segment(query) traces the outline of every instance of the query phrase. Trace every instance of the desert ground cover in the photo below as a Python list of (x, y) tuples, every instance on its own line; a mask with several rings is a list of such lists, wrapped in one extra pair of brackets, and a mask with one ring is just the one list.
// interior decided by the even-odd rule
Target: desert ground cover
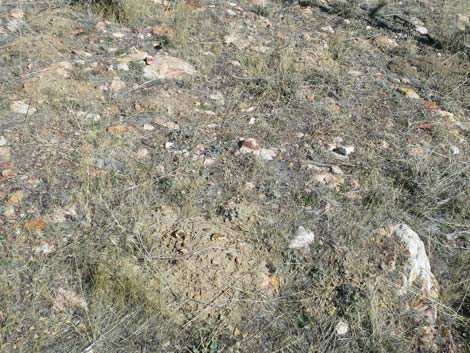
[(470, 86), (470, 6), (463, 0), (374, 1), (370, 0), (52, 0), (38, 1), (0, 0), (0, 353), (101, 353), (208, 352), (409, 353), (413, 352), (456, 353), (470, 352), (470, 180), (469, 174)]

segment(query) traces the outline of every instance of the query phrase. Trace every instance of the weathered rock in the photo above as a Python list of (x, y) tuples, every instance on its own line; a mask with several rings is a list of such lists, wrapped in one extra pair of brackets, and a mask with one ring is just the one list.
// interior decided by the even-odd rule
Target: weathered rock
[(15, 170), (11, 169), (4, 169), (3, 171), (2, 169), (1, 175), (5, 178), (9, 178), (17, 175), (17, 172)]
[(405, 87), (400, 87), (396, 89), (407, 97), (413, 99), (420, 99), (420, 97), (413, 89)]
[(376, 43), (383, 48), (394, 49), (398, 47), (398, 43), (395, 40), (388, 37), (384, 35), (379, 35), (375, 40)]
[(455, 155), (459, 155), (460, 154), (460, 150), (457, 146), (451, 145), (450, 148), (451, 153)]
[(169, 56), (157, 56), (152, 63), (144, 68), (144, 78), (151, 80), (156, 79), (162, 80), (171, 79), (179, 79), (191, 76), (196, 73), (195, 69), (192, 65), (185, 61), (181, 59), (175, 57)]
[(336, 165), (334, 165), (330, 167), (330, 171), (335, 174), (340, 175), (344, 175), (344, 171), (338, 166)]
[(17, 218), (17, 216), (15, 212), (15, 208), (12, 206), (8, 206), (4, 208), (2, 213), (3, 215), (6, 219), (12, 220)]
[(261, 148), (260, 150), (255, 152), (254, 154), (258, 155), (262, 160), (266, 161), (270, 161), (274, 159), (277, 156), (278, 150), (274, 148)]
[(253, 138), (248, 138), (241, 141), (241, 143), (240, 152), (244, 154), (245, 153), (253, 153), (253, 152), (258, 150), (261, 148), (258, 142)]
[(340, 320), (335, 327), (335, 331), (337, 335), (342, 336), (348, 333), (349, 331), (349, 326), (347, 322), (342, 319), (340, 319)]
[(98, 114), (85, 112), (83, 111), (78, 111), (75, 113), (77, 117), (86, 121), (93, 122), (95, 123), (100, 121), (101, 120), (101, 116)]
[(315, 238), (313, 231), (306, 229), (302, 226), (299, 226), (295, 234), (294, 238), (290, 241), (289, 246), (289, 248), (294, 249), (299, 249), (308, 247), (308, 246), (314, 242)]
[(10, 149), (7, 147), (0, 147), (0, 163), (9, 162), (11, 158), (11, 156)]
[(110, 85), (111, 90), (116, 93), (120, 92), (125, 89), (126, 85), (127, 84), (118, 77), (117, 77), (113, 79)]
[(145, 159), (149, 154), (149, 153), (148, 149), (142, 147), (141, 149), (140, 147), (136, 154), (137, 159)]
[(431, 271), (431, 268), (424, 244), (417, 234), (407, 224), (399, 224), (393, 227), (395, 236), (404, 244), (409, 254), (406, 277), (405, 275), (402, 290), (404, 292), (410, 289), (412, 285), (416, 285), (421, 289), (424, 296), (434, 298), (438, 297), (438, 285)]
[(10, 108), (13, 112), (20, 114), (27, 115), (27, 114), (30, 115), (34, 114), (36, 111), (36, 109), (28, 104), (22, 101), (15, 101), (11, 103)]
[(42, 241), (40, 245), (33, 248), (33, 250), (35, 253), (39, 253), (44, 255), (48, 255), (56, 250), (55, 245), (51, 243), (51, 244), (48, 243), (44, 241)]
[(126, 35), (125, 33), (121, 32), (114, 32), (113, 31), (112, 36), (117, 39), (121, 39), (125, 37)]
[(175, 130), (179, 129), (179, 125), (176, 123), (165, 118), (161, 117), (158, 117), (153, 120), (153, 123), (167, 128), (170, 130)]
[(129, 71), (129, 67), (127, 63), (123, 62), (122, 63), (118, 63), (116, 67), (118, 70), (123, 71)]
[(143, 130), (147, 131), (151, 131), (155, 130), (155, 126), (154, 126), (151, 124), (144, 124), (142, 128), (143, 128)]
[(415, 26), (415, 30), (419, 33), (423, 35), (429, 34), (427, 29), (422, 21), (415, 17), (414, 17), (410, 19), (410, 22)]
[(131, 62), (140, 61), (144, 62), (142, 61), (149, 55), (147, 52), (143, 51), (135, 51), (131, 53), (122, 57), (117, 58), (116, 61), (119, 63), (123, 64), (127, 64)]
[(344, 177), (335, 175), (326, 171), (319, 171), (321, 172), (315, 174), (312, 178), (316, 183), (330, 186), (331, 187), (339, 188), (344, 182)]
[(0, 147), (6, 146), (7, 145), (7, 141), (5, 137), (3, 135), (1, 136), (0, 137)]
[(461, 14), (457, 14), (457, 28), (461, 31), (466, 31), (467, 27), (470, 27), (470, 17), (466, 15)]
[(341, 146), (334, 148), (333, 151), (334, 152), (341, 155), (346, 156), (347, 156), (354, 152), (355, 149), (354, 146)]
[(18, 190), (11, 194), (6, 204), (9, 206), (14, 206), (21, 203), (25, 195), (24, 191), (20, 190)]

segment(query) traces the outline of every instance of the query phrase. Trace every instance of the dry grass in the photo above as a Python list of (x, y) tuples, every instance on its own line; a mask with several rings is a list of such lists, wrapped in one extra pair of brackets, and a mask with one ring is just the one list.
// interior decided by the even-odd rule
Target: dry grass
[(154, 12), (157, 8), (152, 0), (75, 0), (71, 2), (85, 6), (91, 10), (109, 19), (124, 23), (132, 23), (141, 22), (151, 18), (155, 18), (155, 14)]
[[(398, 268), (405, 262), (391, 239), (379, 239), (377, 229), (404, 221), (417, 231), (425, 242), (434, 272), (441, 286), (437, 330), (450, 333), (458, 349), (468, 350), (469, 321), (468, 190), (468, 132), (425, 108), (423, 103), (431, 99), (461, 122), (469, 113), (468, 56), (465, 46), (467, 32), (456, 38), (452, 28), (443, 25), (454, 16), (450, 1), (433, 14), (415, 2), (398, 7), (390, 2), (379, 14), (408, 11), (428, 19), (440, 18), (431, 34), (446, 44), (439, 52), (431, 46), (419, 44), (413, 36), (400, 40), (398, 49), (377, 48), (373, 40), (382, 33), (392, 37), (394, 32), (378, 27), (369, 30), (358, 3), (335, 2), (333, 8), (318, 10), (316, 2), (302, 2), (300, 10), (292, 9), (287, 2), (278, 2), (249, 12), (271, 18), (276, 32), (259, 24), (255, 33), (259, 43), (269, 43), (269, 51), (241, 50), (221, 43), (228, 29), (223, 22), (227, 8), (219, 7), (200, 13), (181, 0), (157, 7), (152, 1), (86, 1), (75, 7), (25, 8), (32, 26), (9, 43), (1, 42), (0, 67), (4, 76), (0, 123), (11, 142), (16, 168), (26, 177), (5, 180), (1, 206), (4, 213), (8, 195), (19, 188), (27, 190), (27, 198), (15, 208), (19, 218), (0, 227), (0, 352), (235, 352), (415, 352), (418, 345), (417, 328), (403, 298), (396, 297), (397, 274), (384, 275), (383, 262), (385, 254), (397, 255)], [(238, 296), (231, 304), (239, 319), (224, 313), (207, 321), (197, 313), (183, 321), (161, 284), (167, 280), (163, 265), (153, 259), (163, 247), (162, 239), (175, 230), (154, 214), (167, 206), (178, 210), (178, 225), (201, 218), (214, 225), (224, 224), (263, 256), (271, 275), (284, 281), (275, 296), (238, 288)], [(131, 86), (142, 83), (140, 64), (132, 64), (126, 73), (97, 68), (85, 70), (93, 62), (113, 63), (113, 56), (136, 46), (137, 36), (124, 43), (107, 35), (124, 24), (134, 28), (144, 24), (164, 23), (174, 27), (178, 35), (163, 48), (194, 63), (199, 72), (193, 79), (179, 82), (160, 82), (118, 96), (106, 90), (101, 97), (89, 88), (105, 84), (117, 74)], [(17, 77), (31, 63), (43, 66), (61, 60), (73, 61), (70, 50), (81, 45), (96, 56), (75, 67), (65, 86), (74, 91), (88, 83), (85, 96), (58, 89), (39, 92), (38, 113), (19, 121), (9, 111), (9, 97), (30, 98), (34, 85)], [(280, 148), (279, 159), (266, 163), (252, 155), (237, 155), (239, 137), (255, 137), (263, 146)], [(286, 248), (286, 244), (299, 225), (313, 230), (317, 241), (305, 253)], [(344, 182), (335, 187), (316, 182), (309, 167), (341, 166)], [(56, 209), (68, 209), (73, 205), (75, 211), (42, 231), (26, 232), (23, 225), (37, 216), (48, 220)], [(348, 160), (338, 160), (322, 146), (339, 136), (357, 149)], [(140, 128), (149, 119), (163, 114), (178, 122), (180, 129), (172, 131), (158, 126), (154, 132)], [(87, 303), (56, 308), (60, 289), (67, 289)], [(411, 100), (395, 90), (405, 76), (423, 100)], [(107, 34), (98, 40), (94, 25), (103, 16), (116, 20)], [(217, 163), (203, 168), (198, 160), (190, 158), (203, 145)], [(131, 125), (136, 128), (119, 136), (107, 132), (106, 126), (118, 123)], [(341, 319), (349, 323), (349, 333), (342, 338), (335, 334), (335, 326)], [(331, 23), (339, 23), (322, 45), (319, 32)], [(74, 38), (66, 31), (69, 24), (87, 29), (83, 35)], [(55, 251), (47, 256), (33, 249), (44, 243), (54, 245)], [(84, 120), (76, 111), (102, 114), (99, 122)], [(217, 91), (225, 97), (223, 105), (208, 98)], [(148, 149), (149, 157), (140, 160), (135, 156), (140, 147)], [(452, 347), (444, 338), (437, 351), (452, 352)], [(36, 37), (43, 44), (25, 52), (25, 48)], [(448, 148), (458, 144), (461, 154), (453, 155)], [(316, 10), (310, 15), (301, 15), (306, 5)], [(315, 37), (313, 41), (303, 40), (304, 31)], [(58, 21), (48, 28), (52, 13)], [(164, 147), (169, 140), (175, 144), (170, 150)], [(392, 65), (397, 58), (407, 65)], [(232, 289), (240, 283), (229, 282), (227, 286)], [(34, 188), (34, 177), (41, 181)], [(346, 16), (351, 23), (340, 22)]]

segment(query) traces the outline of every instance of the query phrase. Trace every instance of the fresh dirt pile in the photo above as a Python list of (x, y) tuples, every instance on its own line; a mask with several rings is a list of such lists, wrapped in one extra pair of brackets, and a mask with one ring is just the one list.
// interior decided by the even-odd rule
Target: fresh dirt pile
[(154, 263), (153, 267), (158, 275), (150, 285), (161, 293), (161, 300), (166, 303), (162, 308), (165, 313), (180, 323), (196, 319), (224, 319), (234, 324), (253, 314), (246, 311), (246, 302), (252, 302), (251, 308), (259, 307), (262, 298), (272, 296), (277, 289), (270, 284), (269, 271), (263, 259), (267, 255), (251, 243), (244, 241), (245, 237), (243, 233), (234, 230), (227, 224), (219, 222), (212, 223), (201, 218), (179, 219), (174, 209), (165, 207), (153, 215), (155, 232), (148, 235), (146, 241), (152, 244), (148, 254)]

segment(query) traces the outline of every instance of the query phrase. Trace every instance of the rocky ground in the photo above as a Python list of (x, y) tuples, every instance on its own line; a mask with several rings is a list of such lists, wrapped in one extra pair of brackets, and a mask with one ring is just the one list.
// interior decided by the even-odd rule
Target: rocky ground
[(470, 82), (469, 8), (461, 1), (354, 1), (208, 0), (14, 1), (0, 1), (0, 352), (323, 352), (469, 352), (470, 327), (469, 176)]

